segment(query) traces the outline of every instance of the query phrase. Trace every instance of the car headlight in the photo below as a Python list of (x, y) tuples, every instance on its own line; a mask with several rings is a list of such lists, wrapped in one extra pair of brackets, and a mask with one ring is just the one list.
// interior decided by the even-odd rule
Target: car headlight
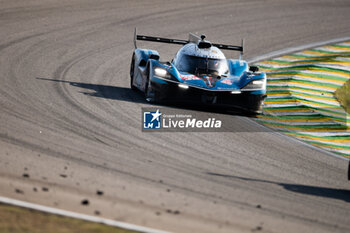
[(158, 67), (154, 69), (154, 74), (159, 77), (165, 78), (169, 78), (170, 79), (171, 77), (167, 70)]
[(256, 79), (258, 80), (254, 80), (247, 84), (243, 89), (244, 90), (256, 90), (265, 89), (266, 85), (266, 80), (264, 79)]

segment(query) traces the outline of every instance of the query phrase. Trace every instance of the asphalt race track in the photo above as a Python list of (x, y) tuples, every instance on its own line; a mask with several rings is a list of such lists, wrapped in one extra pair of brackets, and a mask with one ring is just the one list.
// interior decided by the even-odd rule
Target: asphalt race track
[[(149, 106), (141, 95), (129, 90), (129, 68), (133, 47), (133, 29), (137, 26), (140, 34), (187, 39), (188, 32), (205, 33), (208, 39), (218, 43), (237, 44), (245, 37), (246, 59), (284, 48), (342, 37), (350, 35), (350, 1), (299, 0), (231, 1), (121, 1), (66, 0), (62, 1), (26, 0), (20, 1), (0, 0), (0, 195), (60, 208), (174, 232), (249, 232), (253, 231), (280, 232), (350, 232), (350, 186), (347, 180), (347, 162), (266, 129), (249, 117), (234, 115), (226, 116), (236, 121), (239, 131), (223, 133), (141, 133), (141, 107)], [(140, 47), (157, 49), (164, 60), (171, 58), (180, 46), (139, 42)], [(88, 206), (80, 203), (85, 199), (89, 201)]]

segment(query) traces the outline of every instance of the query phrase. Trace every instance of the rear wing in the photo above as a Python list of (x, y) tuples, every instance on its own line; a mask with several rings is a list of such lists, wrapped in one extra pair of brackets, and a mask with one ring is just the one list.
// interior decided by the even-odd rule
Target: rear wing
[[(196, 45), (199, 41), (204, 40), (205, 37), (202, 36), (202, 38), (198, 37), (198, 36), (191, 33), (189, 35), (189, 40), (174, 39), (158, 37), (149, 36), (141, 35), (137, 35), (136, 29), (135, 27), (134, 38), (134, 45), (136, 50), (137, 46), (136, 41), (139, 40), (155, 42), (163, 43), (176, 44), (184, 45), (188, 43), (196, 43)], [(241, 46), (229, 45), (213, 43), (210, 44), (218, 48), (224, 50), (229, 50), (240, 51), (240, 59), (242, 58), (244, 49), (243, 48), (244, 44), (244, 40), (242, 40)]]

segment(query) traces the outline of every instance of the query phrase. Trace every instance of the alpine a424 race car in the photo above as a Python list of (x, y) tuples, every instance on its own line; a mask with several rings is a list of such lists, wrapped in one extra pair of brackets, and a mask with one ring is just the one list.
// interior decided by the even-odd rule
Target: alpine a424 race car
[[(134, 41), (135, 49), (132, 58), (130, 70), (131, 83), (131, 88), (135, 90), (138, 89), (145, 93), (147, 101), (154, 102), (175, 102), (198, 103), (219, 106), (239, 108), (252, 113), (261, 113), (261, 107), (266, 96), (266, 73), (258, 71), (258, 67), (254, 66), (248, 66), (247, 62), (241, 59), (243, 54), (243, 40), (241, 46), (237, 46), (212, 43), (206, 40), (204, 34), (199, 37), (190, 33), (189, 40), (183, 40), (137, 35), (135, 29)], [(171, 62), (166, 62), (160, 61), (160, 57), (158, 52), (154, 50), (136, 48), (136, 40), (140, 40), (183, 45)], [(241, 53), (239, 59), (227, 59), (221, 50), (235, 50)]]

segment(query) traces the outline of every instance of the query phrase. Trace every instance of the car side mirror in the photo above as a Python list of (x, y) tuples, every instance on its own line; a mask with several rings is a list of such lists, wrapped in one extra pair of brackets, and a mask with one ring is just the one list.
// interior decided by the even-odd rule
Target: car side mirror
[(250, 71), (255, 72), (259, 71), (259, 67), (257, 66), (250, 66), (249, 69)]

